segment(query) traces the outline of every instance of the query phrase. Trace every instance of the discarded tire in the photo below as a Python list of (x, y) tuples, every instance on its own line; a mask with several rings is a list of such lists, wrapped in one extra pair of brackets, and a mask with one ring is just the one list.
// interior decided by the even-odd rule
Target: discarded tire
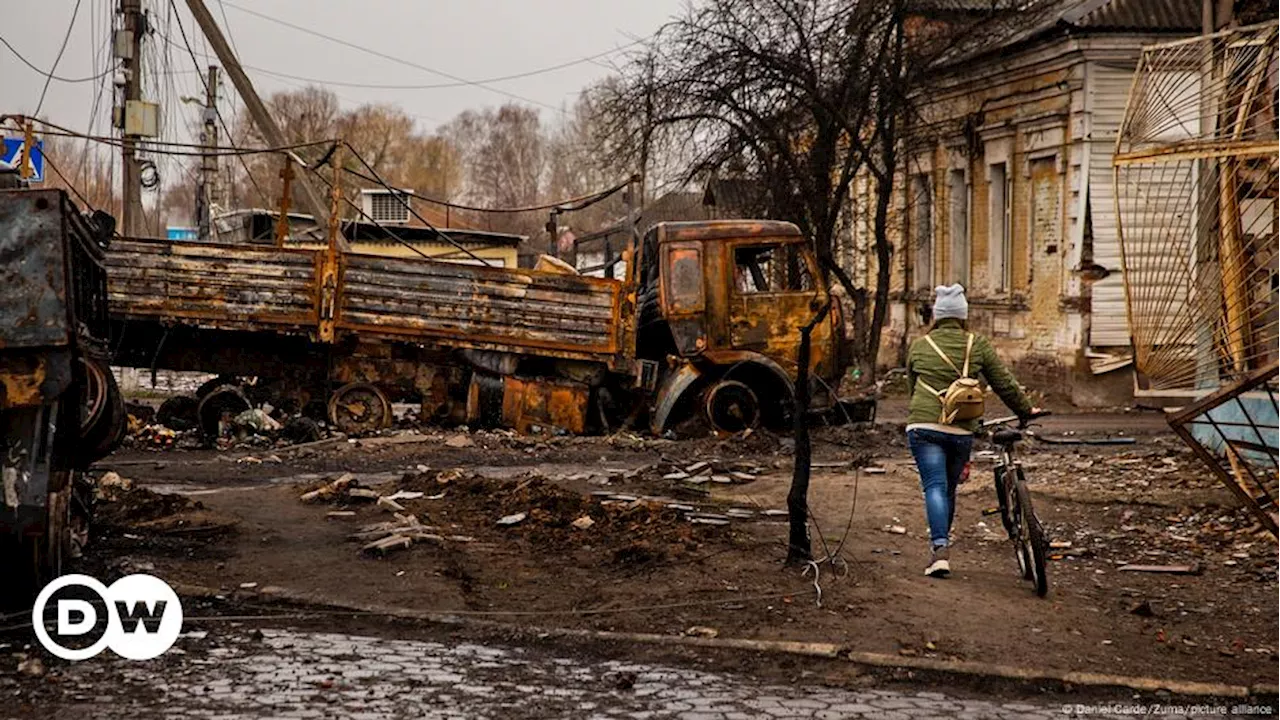
[(223, 435), (228, 428), (232, 419), (247, 410), (251, 410), (251, 404), (239, 387), (234, 385), (223, 385), (210, 391), (199, 401), (197, 414), (200, 430), (206, 439), (212, 441)]
[(196, 428), (199, 422), (198, 413), (199, 402), (195, 397), (187, 396), (174, 396), (165, 400), (157, 410), (155, 418), (157, 423), (178, 432), (190, 430)]

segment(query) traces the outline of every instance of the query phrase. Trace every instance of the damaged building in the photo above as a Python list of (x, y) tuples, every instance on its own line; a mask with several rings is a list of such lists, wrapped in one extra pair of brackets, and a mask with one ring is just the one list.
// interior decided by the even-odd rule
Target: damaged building
[[(892, 254), (891, 305), (878, 360), (882, 365), (901, 366), (909, 342), (927, 323), (933, 287), (957, 281), (968, 289), (971, 326), (988, 336), (1026, 384), (1061, 395), (1082, 406), (1115, 406), (1132, 394), (1131, 355), (1117, 225), (1112, 159), (1134, 70), (1143, 45), (1196, 34), (1201, 24), (1199, 0), (1088, 0), (1063, 2), (945, 69), (906, 127), (890, 222)], [(840, 249), (841, 259), (859, 286), (873, 288), (876, 274), (873, 232), (874, 184), (868, 176), (854, 182), (852, 230)], [(967, 10), (964, 1), (938, 5), (936, 22)]]

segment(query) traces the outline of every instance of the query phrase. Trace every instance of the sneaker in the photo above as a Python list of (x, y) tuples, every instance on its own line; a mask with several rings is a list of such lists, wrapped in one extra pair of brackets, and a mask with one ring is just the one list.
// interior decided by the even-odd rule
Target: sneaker
[(950, 575), (949, 556), (949, 548), (945, 546), (934, 547), (932, 554), (931, 562), (925, 571), (926, 576), (940, 578), (945, 578)]

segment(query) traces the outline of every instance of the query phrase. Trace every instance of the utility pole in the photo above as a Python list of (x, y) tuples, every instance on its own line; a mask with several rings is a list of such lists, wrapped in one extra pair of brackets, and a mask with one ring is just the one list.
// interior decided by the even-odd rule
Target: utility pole
[(208, 69), (204, 115), (204, 127), (201, 138), (203, 149), (201, 172), (196, 199), (196, 216), (199, 240), (207, 240), (211, 235), (211, 225), (212, 207), (215, 196), (218, 168), (217, 164), (218, 136), (217, 109), (218, 67), (211, 65)]
[(139, 135), (129, 133), (126, 120), (131, 102), (136, 103), (142, 100), (142, 38), (146, 30), (146, 20), (141, 7), (141, 0), (120, 0), (124, 36), (115, 37), (116, 52), (123, 62), (124, 81), (122, 102), (119, 107), (119, 126), (124, 132), (122, 146), (123, 184), (123, 236), (136, 238), (142, 234), (141, 173), (141, 164), (137, 157), (136, 146)]
[[(282, 147), (286, 145), (282, 132), (270, 115), (261, 99), (233, 53), (226, 39), (202, 0), (187, 0), (187, 5), (244, 102), (253, 121), (269, 144), (275, 147)], [(318, 226), (329, 228), (328, 233), (338, 232), (338, 237), (329, 239), (344, 251), (349, 250), (349, 246), (338, 230), (334, 230), (332, 224), (325, 222), (331, 209), (323, 201), (308, 174), (304, 173), (298, 176), (306, 209), (313, 217)]]

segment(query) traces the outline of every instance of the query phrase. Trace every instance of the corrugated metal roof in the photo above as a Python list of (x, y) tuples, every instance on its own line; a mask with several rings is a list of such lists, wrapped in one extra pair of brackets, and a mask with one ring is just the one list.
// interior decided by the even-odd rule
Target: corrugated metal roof
[(1061, 21), (1074, 27), (1095, 29), (1173, 31), (1180, 30), (1196, 31), (1201, 27), (1200, 0), (1087, 0), (1062, 13)]
[(968, 41), (962, 40), (941, 64), (954, 65), (1049, 35), (1065, 31), (1077, 33), (1097, 32), (1198, 33), (1200, 0), (1061, 0), (1048, 3), (1032, 3), (1017, 11), (994, 13)]

